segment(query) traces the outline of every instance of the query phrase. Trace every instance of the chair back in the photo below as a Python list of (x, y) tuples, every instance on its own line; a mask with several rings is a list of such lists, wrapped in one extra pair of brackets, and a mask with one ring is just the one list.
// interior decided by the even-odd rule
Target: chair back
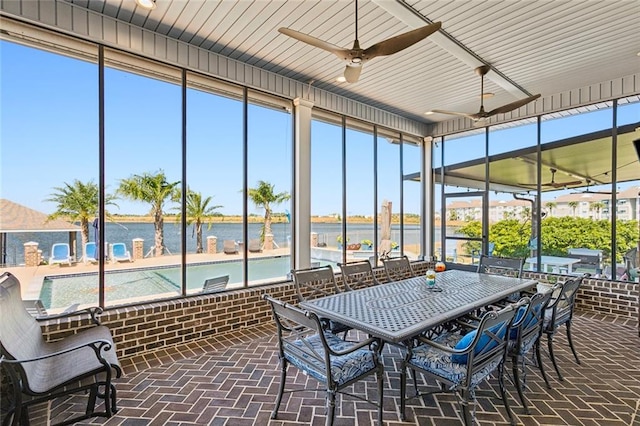
[(330, 265), (320, 266), (322, 267), (291, 270), (291, 272), (299, 301), (311, 300), (322, 297), (335, 294), (340, 293), (340, 290), (336, 283), (333, 270)]
[(112, 252), (115, 257), (125, 257), (127, 254), (126, 245), (123, 243), (116, 243), (112, 244)]
[(61, 260), (66, 261), (70, 256), (70, 249), (69, 244), (65, 243), (55, 243), (52, 247), (52, 252), (51, 257), (55, 260)]
[(395, 258), (387, 258), (382, 260), (388, 281), (399, 281), (405, 279), (414, 277), (415, 275), (410, 262), (407, 255)]
[(542, 331), (544, 311), (553, 293), (549, 292), (539, 293), (534, 294), (531, 298), (525, 298), (519, 302), (526, 305), (520, 307), (516, 313), (510, 334), (510, 339), (515, 342), (513, 348), (516, 351), (527, 352), (535, 340), (539, 338)]
[[(45, 342), (42, 336), (41, 327), (34, 317), (29, 313), (22, 302), (20, 284), (17, 278), (6, 271), (0, 277), (0, 310), (2, 317), (0, 324), (0, 355), (10, 360), (35, 358), (41, 355)], [(39, 366), (38, 362), (16, 364), (24, 378), (25, 372), (36, 371)]]
[(372, 269), (371, 264), (367, 259), (363, 261), (361, 261), (346, 263), (339, 263), (338, 265), (341, 269), (344, 287), (348, 291), (356, 290), (362, 288), (378, 285), (379, 283), (374, 274)]
[(552, 289), (551, 294), (551, 298), (544, 313), (544, 326), (545, 330), (552, 331), (557, 327), (565, 323), (569, 322), (572, 318), (578, 289), (584, 279), (588, 274), (573, 279), (569, 279), (563, 283), (556, 284)]
[(495, 275), (504, 275), (519, 278), (522, 274), (524, 263), (524, 259), (516, 258), (496, 257), (484, 255), (481, 255), (479, 261), (477, 272)]
[(225, 290), (227, 285), (229, 281), (229, 275), (225, 275), (207, 279), (206, 279), (203, 285), (203, 292), (205, 293), (221, 291)]
[(511, 304), (507, 306), (499, 311), (489, 311), (484, 314), (479, 324), (474, 338), (469, 347), (467, 358), (467, 373), (465, 378), (467, 386), (471, 386), (475, 375), (486, 369), (490, 371), (494, 370), (505, 359), (509, 335), (509, 331), (518, 308), (524, 305), (519, 302), (518, 304)]
[(88, 242), (85, 244), (85, 248), (84, 253), (85, 259), (97, 259), (96, 252), (96, 243), (94, 242)]
[[(320, 321), (314, 313), (306, 311), (265, 294), (262, 298), (270, 303), (277, 329), (280, 359), (287, 359), (305, 363), (307, 365), (296, 365), (304, 371), (321, 369), (324, 376), (330, 377), (327, 373), (330, 369), (330, 363), (329, 350)], [(318, 340), (322, 343), (321, 347), (315, 344)]]

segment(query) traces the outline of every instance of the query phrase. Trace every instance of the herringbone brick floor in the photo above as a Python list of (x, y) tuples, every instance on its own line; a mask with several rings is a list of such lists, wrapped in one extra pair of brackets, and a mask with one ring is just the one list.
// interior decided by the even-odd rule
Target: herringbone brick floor
[[(163, 351), (129, 360), (125, 366), (125, 377), (117, 380), (119, 411), (112, 419), (93, 419), (82, 424), (127, 425), (271, 425), (276, 426), (324, 424), (324, 392), (308, 392), (285, 395), (277, 420), (270, 420), (279, 382), (279, 374), (274, 328), (265, 327), (239, 331), (234, 334), (188, 347)], [(531, 415), (524, 414), (512, 384), (507, 380), (511, 404), (518, 423), (524, 425), (640, 426), (640, 339), (634, 326), (606, 318), (578, 314), (574, 321), (574, 339), (582, 364), (576, 364), (568, 348), (565, 334), (556, 335), (557, 357), (566, 380), (559, 382), (549, 360), (545, 358), (546, 369), (553, 388), (549, 391), (536, 370), (529, 371), (527, 395), (530, 401)], [(399, 420), (399, 368), (402, 355), (399, 348), (385, 346), (384, 361), (386, 370), (384, 414), (385, 425), (461, 425), (456, 398), (450, 394), (440, 394), (408, 402), (406, 423)], [(483, 385), (476, 407), (477, 422), (481, 425), (508, 425), (495, 378)], [(376, 408), (362, 402), (338, 397), (335, 425), (375, 425)], [(59, 421), (71, 412), (82, 409), (83, 395), (52, 403), (52, 420)], [(375, 398), (376, 386), (374, 378), (355, 385), (354, 392)], [(315, 382), (290, 366), (289, 388)]]

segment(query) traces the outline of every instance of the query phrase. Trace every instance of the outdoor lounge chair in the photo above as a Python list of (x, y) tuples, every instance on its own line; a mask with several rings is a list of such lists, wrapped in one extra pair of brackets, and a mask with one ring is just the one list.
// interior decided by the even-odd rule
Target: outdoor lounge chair
[[(0, 354), (3, 370), (11, 382), (8, 388), (13, 394), (7, 398), (8, 406), (3, 408), (4, 421), (3, 425), (29, 425), (29, 406), (52, 400), (65, 395), (88, 392), (87, 405), (83, 413), (74, 418), (66, 418), (62, 424), (72, 424), (81, 420), (93, 417), (111, 417), (116, 410), (116, 390), (111, 378), (121, 376), (122, 370), (116, 355), (116, 350), (109, 328), (100, 325), (97, 316), (102, 310), (98, 308), (86, 309), (82, 311), (50, 316), (46, 320), (89, 314), (95, 326), (87, 328), (86, 323), (81, 331), (54, 341), (45, 341), (39, 322), (27, 312), (21, 299), (20, 283), (11, 273), (5, 273), (0, 276), (0, 310), (2, 317), (0, 324)], [(104, 411), (95, 412), (97, 398), (104, 399)]]
[(56, 243), (52, 245), (51, 254), (49, 261), (49, 265), (60, 264), (67, 264), (70, 266), (72, 263), (72, 258), (70, 252), (70, 247), (68, 243)]
[(225, 254), (238, 254), (238, 251), (235, 240), (224, 240), (223, 245), (223, 250)]
[(83, 261), (85, 264), (91, 262), (91, 263), (99, 261), (98, 260), (98, 255), (96, 251), (96, 246), (95, 242), (87, 242), (84, 247), (84, 250)]
[(229, 275), (225, 275), (207, 279), (206, 279), (204, 283), (202, 292), (205, 293), (216, 292), (225, 290), (227, 285), (229, 281)]
[[(326, 418), (325, 425), (332, 426), (334, 419), (336, 394), (340, 393), (376, 405), (378, 409), (377, 424), (382, 426), (384, 368), (379, 355), (379, 340), (372, 338), (359, 342), (347, 342), (330, 333), (324, 331), (320, 320), (314, 313), (305, 311), (287, 303), (272, 298), (263, 294), (263, 298), (270, 303), (277, 329), (281, 375), (279, 391), (271, 418), (276, 419), (287, 381), (287, 370), (289, 365), (296, 368), (309, 377), (320, 382), (320, 387), (300, 388), (287, 391), (288, 393), (303, 391), (326, 391)], [(342, 390), (375, 373), (377, 381), (377, 401), (372, 401), (361, 395), (347, 393)], [(358, 390), (363, 388), (356, 387), (356, 392), (362, 394)]]
[(256, 253), (262, 252), (262, 245), (259, 239), (252, 239), (249, 241), (248, 250), (249, 252)]
[(127, 261), (131, 262), (132, 260), (130, 253), (127, 249), (125, 243), (115, 243), (111, 245), (111, 256), (112, 262)]

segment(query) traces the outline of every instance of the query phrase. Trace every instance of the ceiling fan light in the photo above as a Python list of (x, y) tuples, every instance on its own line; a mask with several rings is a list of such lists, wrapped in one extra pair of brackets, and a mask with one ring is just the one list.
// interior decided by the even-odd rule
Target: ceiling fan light
[(346, 78), (344, 76), (340, 76), (335, 79), (335, 82), (339, 83), (343, 83), (346, 82)]
[(135, 0), (136, 4), (145, 9), (152, 10), (156, 8), (156, 0)]

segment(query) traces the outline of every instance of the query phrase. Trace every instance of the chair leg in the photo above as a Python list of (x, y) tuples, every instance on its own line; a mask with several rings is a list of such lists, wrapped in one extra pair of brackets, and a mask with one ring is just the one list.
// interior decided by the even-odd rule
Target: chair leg
[(383, 400), (384, 378), (384, 366), (380, 365), (377, 372), (378, 390), (378, 425), (383, 426)]
[(117, 413), (118, 410), (117, 405), (116, 390), (114, 385), (112, 383), (111, 386), (111, 395), (112, 413)]
[(333, 424), (335, 413), (335, 400), (336, 394), (334, 390), (327, 390), (327, 397), (326, 395), (327, 403), (327, 411), (325, 425), (328, 426), (332, 426)]
[(271, 419), (276, 419), (277, 415), (281, 402), (283, 396), (286, 379), (287, 371), (287, 362), (285, 359), (281, 359), (281, 380), (278, 395), (276, 401), (273, 411), (271, 415)]
[[(406, 386), (407, 366), (405, 361), (403, 360), (401, 365), (400, 382), (400, 418), (402, 422), (406, 420), (405, 410), (406, 400)], [(415, 376), (414, 379), (415, 381)]]
[[(94, 413), (97, 396), (99, 392), (99, 384), (97, 383), (91, 387), (89, 391), (89, 395), (86, 406), (85, 413), (87, 416), (91, 416)], [(105, 410), (108, 414), (110, 410), (110, 401), (106, 397), (107, 394), (105, 389)]]
[[(498, 366), (498, 380), (502, 398), (509, 420), (511, 425), (515, 426), (515, 422), (508, 400), (508, 398), (504, 384), (504, 361)], [(519, 383), (516, 379), (518, 389), (520, 388)], [(517, 371), (517, 366), (516, 369)]]
[(569, 344), (572, 352), (576, 360), (577, 364), (581, 364), (576, 351), (573, 344), (572, 340), (571, 331), (571, 321), (566, 322), (566, 331)]
[(547, 388), (551, 390), (551, 386), (549, 382), (543, 365), (542, 360), (540, 349), (540, 343), (539, 339), (538, 339), (535, 344), (535, 350), (536, 358), (538, 365), (539, 369), (544, 380)]
[(560, 381), (563, 381), (563, 378), (555, 359), (552, 342), (553, 342), (553, 334), (549, 334), (547, 339), (549, 355), (551, 359), (553, 365), (556, 371)]
[(524, 357), (516, 355), (512, 355), (512, 365), (514, 380), (517, 391), (519, 397), (524, 410), (525, 414), (529, 415), (529, 411), (523, 392), (523, 387), (522, 380), (519, 374), (519, 368), (520, 360), (522, 360), (522, 369), (526, 368), (524, 360)]
[(461, 390), (461, 404), (464, 426), (473, 426), (473, 418), (470, 411), (469, 406), (469, 395), (470, 397), (469, 391), (465, 390)]

